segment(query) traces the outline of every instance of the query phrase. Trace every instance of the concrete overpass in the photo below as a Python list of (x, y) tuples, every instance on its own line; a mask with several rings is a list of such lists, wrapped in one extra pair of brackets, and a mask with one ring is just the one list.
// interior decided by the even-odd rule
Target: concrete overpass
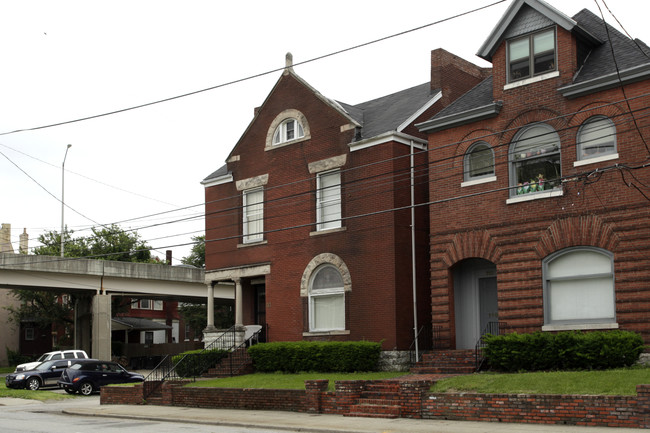
[[(75, 345), (88, 351), (93, 357), (101, 359), (110, 359), (111, 351), (111, 296), (149, 297), (155, 299), (166, 299), (187, 302), (206, 302), (209, 292), (213, 297), (211, 304), (217, 299), (233, 300), (235, 295), (235, 285), (219, 284), (206, 284), (204, 270), (191, 267), (98, 260), (4, 253), (0, 253), (0, 289), (55, 290), (61, 293), (87, 294), (90, 301), (89, 305), (80, 307), (82, 311), (87, 310), (91, 319), (77, 323), (75, 333), (81, 337), (75, 339)], [(75, 308), (75, 319), (79, 314)]]

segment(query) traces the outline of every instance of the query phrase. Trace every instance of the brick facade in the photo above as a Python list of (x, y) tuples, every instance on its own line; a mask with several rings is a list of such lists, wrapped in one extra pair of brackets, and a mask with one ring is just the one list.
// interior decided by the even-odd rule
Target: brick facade
[[(229, 156), (220, 182), (206, 183), (206, 278), (219, 282), (219, 275), (242, 274), (243, 324), (265, 324), (268, 341), (325, 340), (360, 340), (381, 341), (385, 350), (406, 350), (413, 340), (413, 288), (411, 266), (410, 164), (410, 140), (417, 145), (414, 160), (416, 171), (415, 202), (428, 202), (426, 156), (420, 149), (427, 137), (412, 125), (432, 116), (443, 107), (436, 101), (400, 130), (378, 134), (370, 113), (353, 115), (355, 108), (341, 105), (322, 96), (288, 67), (262, 105), (255, 110), (255, 117)], [(310, 332), (308, 286), (310, 263), (322, 256), (333, 257), (349, 271), (345, 295), (345, 329), (332, 332)], [(443, 88), (447, 99), (461, 94), (484, 78), (485, 71), (441, 50), (432, 52), (432, 76), (436, 77), (436, 88), (422, 87), (432, 97)], [(341, 176), (341, 229), (318, 231), (316, 209), (317, 173), (331, 161), (337, 161)], [(422, 325), (430, 324), (430, 304), (428, 270), (428, 210), (420, 205), (415, 211), (418, 322)], [(264, 200), (263, 241), (249, 244), (243, 243), (243, 189), (252, 184), (263, 187)], [(268, 145), (274, 129), (285, 112), (301, 120), (306, 137), (278, 146)], [(270, 269), (267, 273), (250, 275), (247, 270), (257, 265)], [(454, 70), (462, 68), (463, 81), (452, 80)]]
[[(605, 326), (640, 332), (646, 342), (650, 342), (650, 262), (648, 258), (650, 226), (649, 199), (644, 187), (650, 180), (650, 172), (641, 165), (649, 156), (646, 134), (648, 120), (646, 110), (650, 102), (650, 78), (566, 98), (559, 89), (573, 84), (578, 71), (577, 56), (580, 41), (576, 33), (556, 24), (557, 58), (557, 75), (507, 88), (507, 63), (506, 42), (500, 39), (492, 56), (492, 100), (499, 108), (498, 113), (488, 117), (445, 126), (430, 131), (429, 139), (430, 191), (432, 324), (442, 328), (441, 346), (455, 348), (460, 342), (457, 330), (459, 323), (468, 319), (460, 317), (458, 280), (477, 263), (493, 267), (490, 274), (496, 276), (498, 311), (498, 321), (507, 323), (509, 331), (530, 332), (542, 330), (545, 324), (543, 260), (554, 253), (574, 247), (595, 247), (613, 254), (615, 299), (615, 323)], [(525, 126), (542, 122), (556, 130), (560, 141), (561, 186), (552, 193), (525, 201), (510, 200), (513, 181), (511, 146)], [(577, 163), (577, 132), (587, 119), (600, 115), (611, 119), (616, 125), (616, 158)], [(494, 152), (494, 180), (464, 185), (465, 156), (472, 145), (479, 141), (485, 141)], [(588, 325), (567, 325), (566, 329), (591, 329)], [(532, 2), (516, 1), (514, 6)]]
[[(159, 404), (173, 406), (228, 409), (271, 410), (346, 415), (350, 416), (367, 388), (378, 385), (388, 390), (396, 390), (396, 396), (376, 394), (364, 416), (384, 417), (389, 407), (397, 407), (397, 411), (391, 411), (391, 417), (399, 417), (421, 419), (489, 421), (498, 422), (640, 428), (650, 428), (650, 385), (638, 385), (636, 396), (600, 396), (456, 393), (429, 393), (430, 381), (346, 381), (336, 382), (335, 391), (327, 391), (328, 380), (305, 381), (305, 390), (243, 389), (214, 388), (183, 386), (179, 383), (163, 383), (161, 399), (144, 402), (142, 397), (143, 386), (125, 387), (102, 387), (100, 399), (100, 404)], [(380, 403), (388, 399), (390, 406)]]

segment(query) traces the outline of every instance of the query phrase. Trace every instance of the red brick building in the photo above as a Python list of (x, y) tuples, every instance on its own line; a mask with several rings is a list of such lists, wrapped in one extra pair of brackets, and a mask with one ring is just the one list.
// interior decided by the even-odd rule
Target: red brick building
[(450, 348), (473, 348), (482, 331), (491, 322), (505, 322), (509, 330), (520, 332), (570, 330), (621, 329), (639, 332), (650, 344), (650, 173), (646, 163), (650, 157), (648, 109), (650, 102), (650, 49), (641, 41), (630, 39), (585, 9), (571, 18), (540, 0), (514, 0), (477, 54), (492, 63), (492, 75), (430, 119), (417, 125), (421, 131), (429, 134), (432, 323), (441, 329), (441, 344)]
[[(286, 68), (227, 159), (226, 165), (204, 179), (206, 207), (206, 280), (208, 284), (234, 284), (236, 296), (236, 326), (262, 324), (268, 341), (327, 340), (358, 340), (381, 341), (385, 350), (407, 350), (414, 339), (414, 310), (420, 327), (431, 324), (429, 283), (428, 236), (427, 183), (426, 135), (412, 125), (430, 118), (452, 100), (486, 78), (488, 72), (441, 50), (432, 52), (432, 81), (406, 90), (357, 105), (344, 104), (323, 96), (294, 72), (289, 54)], [(412, 260), (411, 221), (411, 165), (414, 169), (414, 216), (415, 260)]]

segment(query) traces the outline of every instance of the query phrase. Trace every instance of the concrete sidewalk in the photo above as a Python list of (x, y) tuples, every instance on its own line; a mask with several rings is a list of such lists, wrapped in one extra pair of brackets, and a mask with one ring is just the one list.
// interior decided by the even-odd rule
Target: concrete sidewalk
[(534, 432), (545, 433), (550, 432), (619, 433), (640, 431), (635, 429), (529, 424), (434, 420), (419, 420), (402, 418), (392, 419), (364, 418), (276, 411), (259, 411), (216, 409), (204, 409), (148, 405), (92, 405), (76, 406), (72, 404), (63, 409), (63, 413), (71, 415), (109, 417), (129, 419), (148, 420), (267, 429), (309, 432), (336, 433), (478, 433)]

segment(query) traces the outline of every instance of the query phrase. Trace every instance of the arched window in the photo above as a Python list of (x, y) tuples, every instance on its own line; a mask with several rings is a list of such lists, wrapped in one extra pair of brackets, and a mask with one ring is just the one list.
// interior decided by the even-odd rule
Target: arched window
[(510, 176), (511, 196), (532, 193), (551, 189), (559, 187), (561, 176), (560, 153), (560, 141), (559, 136), (555, 130), (547, 124), (540, 123), (531, 125), (523, 129), (516, 135), (510, 150), (509, 158), (510, 162)]
[(586, 120), (580, 128), (577, 136), (578, 160), (583, 160), (612, 154), (616, 154), (616, 129), (614, 123), (608, 118), (604, 116), (594, 116)]
[(490, 176), (494, 176), (494, 154), (490, 146), (484, 142), (478, 142), (471, 145), (465, 156), (464, 163), (464, 180), (467, 181), (474, 180)]
[(294, 118), (290, 118), (283, 121), (276, 129), (273, 136), (273, 145), (275, 145), (283, 143), (304, 137), (304, 130), (302, 124), (298, 120)]
[(338, 269), (334, 265), (325, 264), (318, 267), (312, 275), (309, 286), (309, 323), (310, 331), (316, 331), (345, 330), (345, 298), (344, 281)]
[(614, 323), (615, 319), (614, 268), (612, 253), (598, 248), (586, 247), (564, 249), (546, 258), (543, 263), (545, 325), (565, 324)]

